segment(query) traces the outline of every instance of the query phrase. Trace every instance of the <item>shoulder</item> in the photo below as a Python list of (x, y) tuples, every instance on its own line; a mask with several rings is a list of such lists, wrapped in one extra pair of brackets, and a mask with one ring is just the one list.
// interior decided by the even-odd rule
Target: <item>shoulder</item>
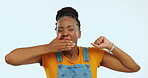
[(55, 61), (56, 61), (56, 53), (54, 52), (50, 52), (52, 53), (47, 53), (42, 55), (41, 60), (42, 58), (41, 63), (41, 65), (44, 66), (50, 61), (50, 62)]
[(100, 49), (95, 47), (88, 47), (88, 51), (91, 53), (96, 54), (102, 54), (103, 53), (104, 55), (105, 50), (104, 49)]
[(96, 51), (104, 51), (106, 50), (94, 47), (87, 47), (88, 49)]
[(47, 58), (51, 57), (56, 56), (56, 53), (54, 52), (50, 52), (52, 53), (47, 53), (42, 55), (42, 58)]
[(84, 48), (88, 50), (88, 52), (92, 54), (93, 53), (100, 53), (98, 54), (103, 53), (106, 51), (104, 49), (100, 49), (95, 47), (79, 47), (79, 49), (83, 49)]
[(90, 58), (94, 57), (98, 62), (101, 62), (103, 57), (104, 57), (104, 55), (106, 51), (103, 49), (101, 49), (93, 47), (88, 47), (88, 51), (89, 51)]

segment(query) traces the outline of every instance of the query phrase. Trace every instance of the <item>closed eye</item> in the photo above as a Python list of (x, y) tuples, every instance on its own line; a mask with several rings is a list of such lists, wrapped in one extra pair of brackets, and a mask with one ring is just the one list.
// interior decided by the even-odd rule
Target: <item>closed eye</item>
[(59, 28), (58, 32), (62, 32), (64, 30), (60, 29)]
[(68, 29), (69, 31), (73, 31), (75, 29)]

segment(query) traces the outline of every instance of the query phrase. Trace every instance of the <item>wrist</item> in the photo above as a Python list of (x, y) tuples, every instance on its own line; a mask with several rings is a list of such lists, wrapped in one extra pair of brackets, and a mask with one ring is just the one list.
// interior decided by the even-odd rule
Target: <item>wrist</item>
[(45, 44), (44, 47), (44, 53), (48, 53), (53, 51), (52, 50), (50, 47), (50, 44)]
[(109, 52), (112, 52), (115, 47), (115, 46), (112, 42), (112, 46), (109, 50)]
[(107, 47), (108, 50), (111, 51), (113, 50), (115, 46), (114, 45), (113, 43), (110, 43)]

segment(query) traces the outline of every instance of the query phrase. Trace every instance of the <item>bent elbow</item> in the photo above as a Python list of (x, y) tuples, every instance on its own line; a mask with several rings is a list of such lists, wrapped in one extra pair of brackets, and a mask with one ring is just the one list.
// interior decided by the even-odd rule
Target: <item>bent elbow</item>
[(10, 54), (7, 54), (5, 57), (5, 61), (6, 63), (14, 66), (18, 66), (20, 64), (15, 63), (14, 60)]
[(141, 69), (139, 65), (137, 65), (134, 69), (133, 68), (131, 72), (137, 72)]
[(141, 68), (139, 65), (135, 68), (134, 72), (138, 72)]

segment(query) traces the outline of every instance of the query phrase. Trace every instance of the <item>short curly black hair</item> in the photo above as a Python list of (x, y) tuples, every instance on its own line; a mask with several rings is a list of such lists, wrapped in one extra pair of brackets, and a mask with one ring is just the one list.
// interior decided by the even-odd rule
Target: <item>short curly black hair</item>
[(77, 24), (79, 28), (79, 32), (80, 30), (80, 26), (81, 26), (80, 22), (78, 18), (79, 17), (78, 13), (74, 8), (70, 7), (65, 7), (63, 8), (57, 12), (56, 18), (56, 22), (57, 21), (61, 18), (65, 16), (67, 16), (71, 17), (77, 21)]

